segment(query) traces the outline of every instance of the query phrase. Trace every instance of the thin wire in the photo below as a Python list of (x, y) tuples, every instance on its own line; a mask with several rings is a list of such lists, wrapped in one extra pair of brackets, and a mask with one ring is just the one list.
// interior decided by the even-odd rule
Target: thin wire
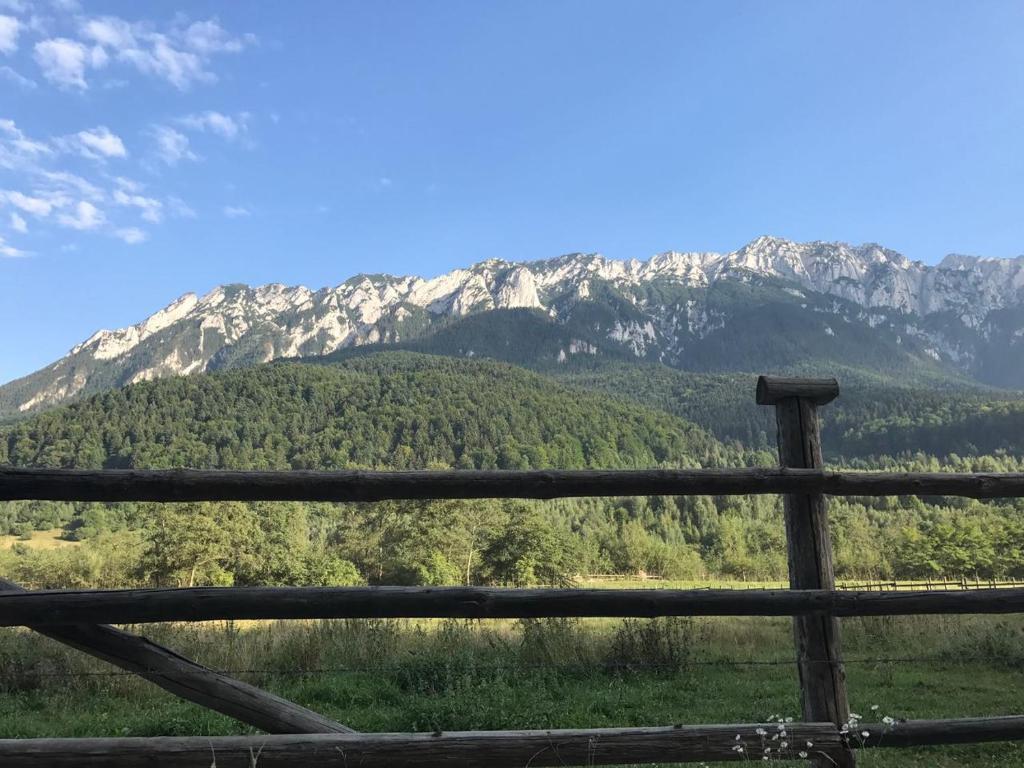
[[(692, 666), (754, 667), (763, 666), (796, 666), (796, 660), (751, 659), (743, 660), (717, 659), (697, 659), (677, 662), (646, 662), (606, 664), (598, 663), (588, 664), (584, 663), (474, 664), (458, 667), (456, 671), (472, 672), (476, 671), (540, 669), (545, 670), (574, 670), (600, 672), (651, 669), (672, 669), (683, 671)], [(416, 666), (381, 665), (377, 666), (323, 667), (300, 669), (230, 669), (212, 670), (221, 674), (236, 675), (296, 676), (320, 674), (355, 674), (389, 672), (416, 672)], [(925, 663), (956, 665), (985, 662), (1007, 662), (1006, 656), (974, 656), (955, 659), (940, 657), (883, 657), (844, 659), (841, 664), (868, 664)], [(26, 672), (26, 676), (43, 677), (132, 677), (139, 673), (123, 671), (110, 671)], [(822, 663), (831, 663), (823, 659)]]

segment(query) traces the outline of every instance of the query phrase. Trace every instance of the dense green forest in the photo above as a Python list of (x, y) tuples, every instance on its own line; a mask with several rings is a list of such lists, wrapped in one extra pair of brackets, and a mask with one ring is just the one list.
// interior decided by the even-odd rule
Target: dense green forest
[(281, 363), (212, 375), (172, 378), (111, 391), (8, 427), (0, 444), (0, 461), (18, 465), (109, 468), (178, 466), (265, 469), (450, 467), (488, 469), (674, 466), (695, 466), (723, 460), (721, 443), (692, 424), (639, 406), (564, 386), (514, 366), (399, 353), (385, 353), (331, 367)]
[[(0, 464), (55, 467), (364, 468), (549, 468), (746, 466), (774, 464), (771, 421), (749, 421), (745, 439), (720, 440), (688, 419), (708, 423), (732, 413), (735, 426), (743, 423), (742, 403), (752, 400), (752, 376), (675, 376), (658, 367), (596, 371), (579, 370), (558, 380), (503, 363), (388, 352), (354, 356), (329, 364), (281, 364), (138, 384), (32, 417), (0, 431)], [(542, 503), (506, 501), (355, 504), (199, 504), (185, 505), (12, 502), (0, 504), (0, 533), (27, 537), (32, 531), (59, 528), (80, 546), (41, 551), (21, 542), (0, 555), (0, 571), (34, 586), (154, 584), (451, 584), (555, 584), (589, 573), (644, 573), (676, 578), (781, 579), (787, 571), (780, 503), (776, 497), (660, 497), (650, 498), (568, 499)], [(1024, 576), (1024, 533), (1019, 504), (948, 499), (832, 499), (837, 574), (850, 578), (945, 576)], [(827, 429), (874, 448), (840, 460), (853, 468), (1024, 470), (1008, 433), (1021, 409), (1013, 400), (917, 398), (912, 390), (891, 390), (873, 399), (854, 390), (848, 410), (831, 409)], [(904, 430), (916, 434), (918, 446), (894, 441)], [(943, 436), (960, 452), (940, 452)]]
[[(561, 324), (533, 310), (500, 310), (467, 316), (425, 337), (401, 343), (344, 348), (321, 358), (302, 358), (302, 362), (335, 365), (399, 349), (448, 357), (498, 360), (525, 367), (572, 386), (605, 393), (670, 413), (697, 424), (723, 442), (739, 443), (749, 449), (774, 449), (774, 413), (754, 403), (755, 372), (725, 372), (735, 368), (736, 350), (728, 345), (718, 350), (721, 359), (708, 359), (705, 372), (695, 369), (696, 360), (680, 368), (637, 359), (631, 350), (610, 344), (593, 329), (614, 320), (601, 314), (599, 304)], [(910, 367), (882, 356), (865, 367), (831, 359), (815, 346), (789, 364), (769, 358), (760, 372), (836, 377), (841, 383), (841, 396), (823, 412), (823, 438), (827, 456), (837, 459), (892, 455), (922, 451), (936, 456), (1021, 453), (1024, 449), (1024, 398), (1021, 393), (985, 387), (922, 367)], [(564, 355), (564, 351), (587, 343), (593, 351)], [(863, 350), (872, 349), (871, 339), (861, 339)]]
[[(823, 445), (828, 457), (838, 460), (922, 453), (938, 456), (950, 455), (1021, 454), (1024, 449), (1024, 398), (1018, 393), (958, 385), (940, 389), (915, 384), (905, 385), (851, 367), (809, 368), (807, 374), (835, 376), (841, 383), (841, 396), (821, 412)], [(608, 393), (663, 410), (702, 426), (721, 440), (759, 449), (775, 445), (774, 412), (753, 402), (756, 374), (691, 373), (653, 364), (642, 365), (593, 361), (588, 365), (576, 365), (550, 371), (561, 382)]]

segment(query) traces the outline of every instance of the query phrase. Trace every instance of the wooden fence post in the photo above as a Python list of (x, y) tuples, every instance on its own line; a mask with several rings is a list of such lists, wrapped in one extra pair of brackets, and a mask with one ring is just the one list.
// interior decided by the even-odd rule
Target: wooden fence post
[[(804, 720), (813, 722), (832, 722), (840, 727), (848, 721), (849, 713), (844, 667), (841, 660), (839, 623), (834, 616), (810, 615), (794, 617), (794, 631)], [(836, 379), (803, 379), (760, 376), (757, 385), (756, 398), (758, 405), (775, 405), (780, 465), (785, 468), (823, 468), (818, 407), (833, 400), (840, 392)], [(790, 582), (791, 589), (835, 589), (830, 532), (824, 495), (819, 494), (786, 494), (784, 500)], [(856, 764), (853, 754), (850, 750), (840, 758), (839, 767), (850, 768)]]

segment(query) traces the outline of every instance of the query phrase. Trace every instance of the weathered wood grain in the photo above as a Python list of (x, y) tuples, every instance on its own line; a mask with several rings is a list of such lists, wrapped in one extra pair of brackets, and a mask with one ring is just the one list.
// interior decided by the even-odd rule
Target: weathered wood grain
[[(423, 734), (375, 734), (243, 737), (116, 738), (0, 740), (0, 764), (7, 768), (113, 766), (120, 768), (198, 768), (214, 764), (219, 768), (273, 768), (279, 766), (336, 766), (340, 768), (515, 768), (551, 766), (689, 762), (754, 759), (760, 762), (763, 741), (755, 732), (757, 724), (641, 728), (618, 728), (536, 731), (488, 731)], [(814, 742), (814, 750), (827, 754), (840, 754), (844, 748), (837, 729), (833, 724), (789, 724), (787, 728), (792, 745)], [(743, 745), (755, 755), (733, 749)]]
[[(808, 721), (830, 721), (838, 726), (848, 721), (849, 711), (844, 668), (841, 659), (839, 623), (833, 615), (819, 613), (795, 616), (793, 622), (798, 672), (800, 681), (803, 717)], [(820, 493), (808, 494), (788, 494), (784, 496), (784, 512), (787, 540), (790, 585), (793, 590), (834, 590), (835, 584), (832, 560), (832, 548), (825, 499)], [(821, 398), (787, 396), (775, 401), (780, 465), (787, 468), (818, 469), (823, 465), (817, 403)], [(840, 756), (837, 764), (843, 768), (852, 768), (856, 760), (851, 753)], [(788, 382), (789, 390), (800, 391), (798, 382)], [(761, 403), (761, 383), (765, 381), (763, 376), (759, 382), (758, 399)], [(827, 761), (820, 759), (814, 763), (824, 768)]]
[(940, 495), (987, 498), (1024, 496), (1024, 473), (906, 473), (827, 471), (819, 469), (752, 468), (730, 469), (663, 470), (482, 471), (467, 470), (379, 472), (361, 471), (318, 472), (314, 471), (143, 470), (74, 470), (0, 467), (0, 500), (127, 501), (177, 502), (238, 500), (355, 502), (394, 499), (484, 498), (529, 498), (546, 499), (568, 497), (679, 495), (822, 494), (839, 496)]
[(670, 589), (516, 589), (465, 587), (199, 587), (185, 588), (0, 592), (0, 626), (24, 625), (38, 627), (75, 623), (132, 623), (242, 619), (446, 618), (727, 616), (792, 616), (814, 614), (844, 617), (890, 615), (1024, 613), (1024, 588), (953, 591), (905, 591)]
[[(868, 731), (869, 737), (858, 737), (853, 740), (854, 746), (900, 748), (933, 745), (977, 743), (996, 741), (1024, 740), (1024, 716), (1006, 716), (983, 718), (967, 718), (947, 720), (920, 720), (899, 722), (891, 726), (878, 723), (861, 724), (857, 731)], [(1010, 765), (1017, 759), (1008, 757), (1005, 764)]]
[(804, 402), (814, 405), (823, 405), (835, 399), (839, 394), (839, 385), (837, 380), (833, 378), (825, 378), (817, 379), (768, 376), (763, 375), (758, 378), (756, 389), (756, 403), (762, 405), (774, 405), (788, 398), (801, 398)]
[[(615, 728), (539, 731), (489, 731), (424, 734), (333, 734), (292, 736), (21, 739), (0, 740), (0, 764), (8, 768), (71, 768), (108, 765), (117, 768), (192, 768), (216, 763), (218, 768), (251, 768), (253, 755), (259, 768), (294, 765), (351, 767), (460, 768), (572, 765), (729, 760), (756, 762), (760, 741), (755, 730), (760, 727), (772, 733), (773, 724), (739, 724), (650, 728)], [(1003, 717), (905, 721), (890, 726), (879, 723), (861, 723), (858, 730), (870, 735), (852, 739), (853, 748), (904, 748), (934, 745), (1024, 740), (1024, 716)], [(835, 724), (790, 723), (786, 725), (791, 745), (814, 744), (809, 756), (826, 755), (834, 761), (848, 749)], [(738, 743), (744, 746), (743, 754), (733, 750)]]

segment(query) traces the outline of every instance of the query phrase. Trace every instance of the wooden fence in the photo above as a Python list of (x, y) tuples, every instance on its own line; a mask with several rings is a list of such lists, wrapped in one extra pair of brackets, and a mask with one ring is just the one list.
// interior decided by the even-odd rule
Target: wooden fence
[(808, 759), (821, 766), (854, 766), (856, 749), (1024, 739), (1024, 716), (860, 724), (853, 739), (845, 727), (849, 717), (838, 616), (1024, 612), (1024, 588), (954, 590), (836, 590), (825, 495), (951, 495), (981, 498), (1024, 496), (1024, 474), (863, 473), (823, 471), (817, 408), (839, 395), (836, 380), (759, 378), (756, 402), (776, 407), (780, 469), (616, 471), (269, 472), (0, 469), (0, 499), (166, 502), (232, 500), (362, 501), (446, 498), (547, 498), (602, 495), (783, 494), (791, 589), (705, 589), (683, 590), (416, 588), (219, 588), (30, 591), (0, 579), (0, 626), (22, 625), (137, 674), (179, 696), (263, 730), (269, 735), (222, 737), (0, 739), (0, 766), (25, 766), (261, 766), (549, 766), (760, 759), (737, 748), (773, 723), (561, 730), (363, 734), (294, 703), (194, 663), (153, 642), (109, 625), (146, 622), (253, 619), (420, 617), (501, 618), (508, 617), (792, 616), (802, 699), (802, 722), (785, 724), (790, 747), (772, 752), (773, 759)]

